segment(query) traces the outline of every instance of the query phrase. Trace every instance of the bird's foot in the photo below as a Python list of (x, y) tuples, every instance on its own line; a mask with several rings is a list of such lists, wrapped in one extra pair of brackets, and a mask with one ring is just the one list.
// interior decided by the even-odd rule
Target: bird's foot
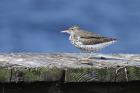
[(80, 58), (79, 61), (90, 61), (92, 59), (88, 57), (86, 58)]
[(93, 65), (91, 62), (91, 58), (82, 58), (78, 60), (81, 64), (84, 64)]

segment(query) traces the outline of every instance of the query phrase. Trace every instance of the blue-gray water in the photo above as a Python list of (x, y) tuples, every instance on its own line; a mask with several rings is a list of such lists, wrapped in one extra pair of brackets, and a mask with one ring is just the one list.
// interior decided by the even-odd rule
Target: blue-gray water
[(107, 36), (115, 37), (119, 39), (118, 43), (117, 43), (106, 48), (101, 52), (108, 53), (140, 53), (140, 39), (139, 41), (140, 35), (140, 0), (0, 0), (0, 52), (79, 52), (79, 50), (72, 46), (68, 40), (68, 35), (62, 34), (59, 32), (73, 25), (79, 25), (84, 29), (98, 33)]

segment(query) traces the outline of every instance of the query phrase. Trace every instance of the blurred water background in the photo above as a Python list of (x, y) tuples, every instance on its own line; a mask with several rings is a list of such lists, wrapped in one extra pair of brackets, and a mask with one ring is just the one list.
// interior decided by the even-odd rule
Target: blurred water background
[(140, 53), (140, 39), (139, 41), (140, 35), (140, 0), (0, 0), (0, 52), (80, 52), (80, 50), (71, 45), (68, 39), (68, 35), (59, 33), (62, 30), (64, 30), (74, 25), (78, 25), (82, 28), (100, 34), (107, 36), (114, 37), (118, 38), (119, 40), (116, 44), (109, 46), (100, 52), (107, 53)]

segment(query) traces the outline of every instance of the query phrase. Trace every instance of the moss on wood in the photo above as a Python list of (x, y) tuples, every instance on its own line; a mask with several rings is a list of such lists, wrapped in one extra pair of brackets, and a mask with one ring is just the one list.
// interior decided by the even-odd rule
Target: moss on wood
[[(140, 62), (140, 57), (139, 55), (121, 54), (108, 55), (98, 54), (93, 55), (93, 59), (86, 60), (91, 64), (85, 64), (81, 63), (84, 61), (78, 61), (87, 55), (89, 55), (85, 53), (81, 54), (75, 53), (65, 53), (47, 54), (49, 53), (42, 54), (22, 53), (15, 54), (11, 53), (13, 54), (0, 54), (0, 82), (20, 82), (20, 81), (24, 82), (45, 81), (53, 81), (74, 82), (91, 82), (95, 81), (102, 82), (114, 82), (129, 81), (133, 81), (140, 80), (140, 66), (139, 68)], [(103, 56), (105, 59), (100, 58)]]

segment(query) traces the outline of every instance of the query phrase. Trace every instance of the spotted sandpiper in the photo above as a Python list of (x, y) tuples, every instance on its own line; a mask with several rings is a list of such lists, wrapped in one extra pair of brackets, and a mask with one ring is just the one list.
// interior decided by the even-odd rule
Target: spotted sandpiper
[[(61, 31), (61, 32), (70, 34), (69, 39), (74, 46), (81, 49), (92, 53), (92, 52), (96, 52), (107, 46), (112, 44), (117, 41), (115, 38), (111, 38), (102, 36), (94, 33), (93, 32), (89, 32), (82, 29), (78, 26), (73, 26), (68, 29), (63, 31)], [(89, 58), (92, 56), (87, 57)]]

